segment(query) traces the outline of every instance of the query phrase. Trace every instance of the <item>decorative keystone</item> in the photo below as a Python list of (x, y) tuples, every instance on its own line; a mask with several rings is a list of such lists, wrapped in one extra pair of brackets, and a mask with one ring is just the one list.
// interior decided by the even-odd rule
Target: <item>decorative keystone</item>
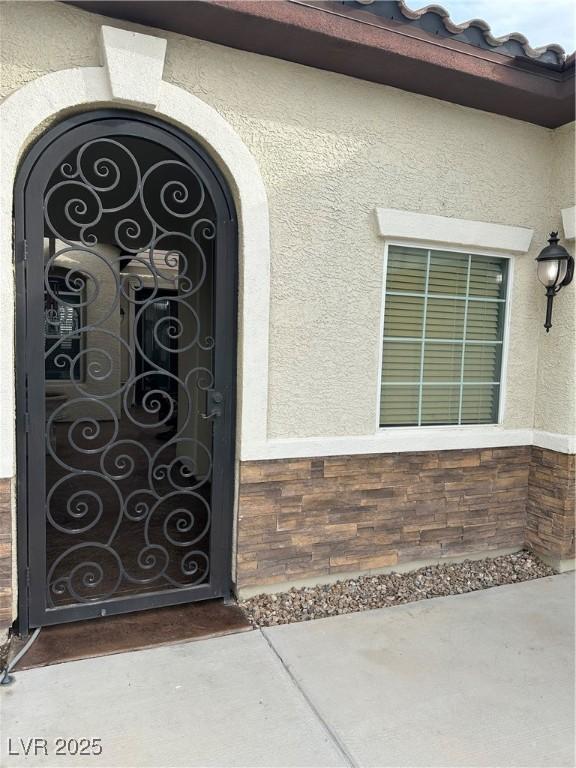
[(107, 74), (113, 99), (149, 107), (156, 107), (158, 103), (167, 43), (165, 39), (107, 26), (101, 26), (101, 41), (104, 64)]

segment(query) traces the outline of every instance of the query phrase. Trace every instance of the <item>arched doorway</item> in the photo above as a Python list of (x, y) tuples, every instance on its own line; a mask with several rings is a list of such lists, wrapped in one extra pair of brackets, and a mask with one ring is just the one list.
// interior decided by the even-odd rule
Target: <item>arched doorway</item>
[(17, 260), (18, 470), (19, 535), (25, 539), (26, 562), (20, 565), (21, 627), (44, 625), (228, 595), (230, 590), (234, 455), (237, 263), (236, 218), (232, 199), (218, 169), (198, 145), (174, 127), (142, 114), (108, 110), (76, 115), (53, 128), (32, 148), (19, 171), (15, 199)]

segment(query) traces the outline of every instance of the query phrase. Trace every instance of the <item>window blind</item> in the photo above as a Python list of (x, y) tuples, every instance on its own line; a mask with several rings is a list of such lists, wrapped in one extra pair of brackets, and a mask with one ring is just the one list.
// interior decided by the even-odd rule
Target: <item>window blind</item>
[(498, 421), (498, 411), (506, 302), (508, 261), (501, 258), (391, 245), (388, 252), (384, 314), (380, 420), (380, 426), (411, 426), (494, 423)]

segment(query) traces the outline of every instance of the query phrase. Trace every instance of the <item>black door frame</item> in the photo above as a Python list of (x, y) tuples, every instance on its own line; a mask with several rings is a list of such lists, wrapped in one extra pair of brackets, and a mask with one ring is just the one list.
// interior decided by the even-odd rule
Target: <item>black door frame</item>
[[(228, 184), (213, 160), (196, 142), (177, 127), (151, 116), (126, 110), (98, 109), (70, 117), (50, 128), (29, 150), (17, 173), (14, 192), (14, 236), (16, 291), (16, 409), (18, 609), (17, 631), (25, 636), (31, 627), (141, 610), (211, 598), (230, 596), (232, 589), (232, 541), (234, 512), (238, 293), (238, 239), (236, 210)], [(42, 209), (44, 188), (28, 183), (57, 166), (51, 156), (57, 147), (57, 160), (83, 142), (90, 131), (101, 131), (100, 136), (122, 133), (143, 138), (162, 135), (163, 143), (192, 164), (212, 195), (217, 214), (216, 273), (214, 300), (215, 347), (214, 364), (214, 388), (225, 395), (223, 414), (214, 424), (212, 489), (214, 494), (210, 556), (210, 579), (207, 584), (166, 592), (153, 592), (129, 598), (113, 598), (104, 602), (58, 609), (58, 621), (51, 620), (50, 612), (31, 589), (44, 565), (45, 551), (41, 551), (38, 535), (31, 535), (29, 522), (33, 520), (32, 499), (41, 487), (45, 499), (44, 462), (29, 462), (29, 450), (36, 440), (44, 451), (44, 416), (43, 374), (40, 383), (31, 376), (43, 339), (28, 337), (29, 312), (44, 296), (32, 295), (27, 275), (39, 251), (34, 235), (39, 229), (38, 219)], [(36, 516), (45, 514), (43, 503)], [(35, 482), (37, 492), (29, 493)]]

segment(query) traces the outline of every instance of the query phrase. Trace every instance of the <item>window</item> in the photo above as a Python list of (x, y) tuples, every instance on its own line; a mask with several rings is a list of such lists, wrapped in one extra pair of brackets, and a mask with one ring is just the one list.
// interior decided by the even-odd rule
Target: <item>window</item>
[(508, 274), (508, 259), (445, 251), (390, 245), (388, 251), (385, 298), (380, 411), (380, 427), (484, 424), (498, 422)]

